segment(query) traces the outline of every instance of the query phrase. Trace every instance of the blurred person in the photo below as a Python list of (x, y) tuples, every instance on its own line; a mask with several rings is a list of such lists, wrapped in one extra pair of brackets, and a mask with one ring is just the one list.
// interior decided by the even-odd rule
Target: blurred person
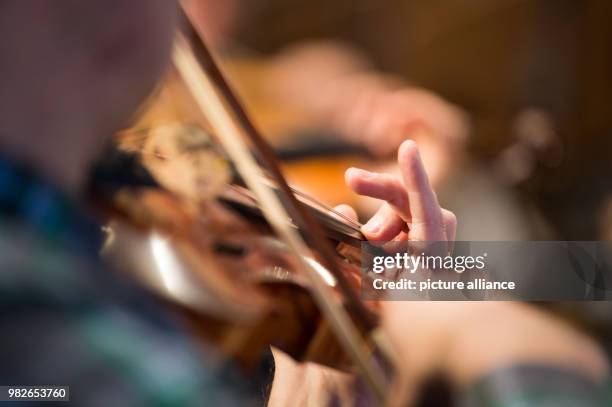
[(74, 405), (87, 406), (131, 405), (137, 406), (261, 404), (260, 387), (243, 380), (238, 372), (213, 356), (188, 336), (185, 327), (142, 290), (107, 269), (97, 260), (101, 241), (99, 225), (82, 209), (82, 195), (90, 165), (114, 131), (125, 126), (167, 66), (176, 20), (176, 3), (165, 0), (43, 1), (21, 0), (0, 3), (0, 219), (0, 301), (2, 336), (0, 340), (0, 384), (5, 385), (70, 385), (70, 400)]
[(82, 195), (90, 164), (113, 132), (127, 124), (135, 110), (151, 90), (167, 64), (175, 17), (175, 5), (165, 0), (87, 2), (65, 0), (60, 3), (9, 1), (2, 4), (0, 31), (3, 35), (0, 86), (0, 150), (0, 184), (2, 220), (0, 232), (3, 339), (0, 348), (0, 377), (5, 384), (44, 384), (71, 385), (71, 400), (78, 405), (136, 405), (261, 404), (259, 381), (243, 381), (237, 372), (195, 345), (182, 325), (137, 287), (118, 276), (99, 263), (97, 254), (101, 241), (99, 226), (83, 206)]
[[(90, 162), (110, 135), (128, 122), (132, 113), (150, 91), (167, 64), (175, 14), (175, 4), (165, 0), (40, 2), (15, 0), (2, 3), (0, 31), (3, 35), (0, 86), (0, 194), (1, 305), (3, 333), (0, 349), (0, 377), (5, 384), (72, 385), (71, 399), (77, 405), (250, 405), (262, 403), (258, 377), (246, 382), (236, 371), (194, 345), (186, 330), (139, 289), (97, 263), (98, 225), (81, 212), (81, 195)], [(383, 322), (392, 339), (401, 346), (400, 360), (406, 368), (405, 386), (418, 386), (422, 377), (440, 368), (465, 385), (496, 367), (528, 363), (571, 367), (570, 382), (599, 381), (605, 376), (606, 367), (594, 344), (581, 335), (527, 307), (509, 304), (469, 305), (390, 302), (384, 305)], [(452, 241), (454, 217), (439, 207), (413, 143), (408, 142), (399, 150), (400, 179), (353, 170), (346, 179), (356, 192), (391, 202), (381, 210), (379, 228), (365, 231), (370, 238), (385, 233), (392, 235), (408, 221), (419, 236), (401, 235), (402, 240), (417, 237)], [(491, 337), (485, 336), (493, 315), (500, 326)], [(292, 378), (292, 371), (280, 365), (275, 377)], [(533, 343), (531, 334), (550, 339), (545, 343)], [(595, 390), (586, 395), (579, 391), (579, 397), (598, 397)], [(296, 396), (300, 386), (284, 388)], [(498, 342), (487, 354), (484, 345)]]
[[(521, 202), (509, 186), (498, 180), (495, 172), (474, 163), (466, 152), (472, 130), (471, 119), (463, 109), (435, 92), (416, 85), (402, 77), (385, 73), (374, 68), (371, 61), (350, 44), (327, 39), (301, 39), (285, 45), (275, 55), (262, 57), (247, 51), (240, 53), (241, 45), (234, 35), (248, 19), (245, 9), (258, 8), (253, 4), (249, 5), (233, 0), (222, 6), (210, 6), (211, 0), (185, 0), (185, 4), (206, 38), (223, 39), (215, 42), (234, 82), (265, 132), (274, 140), (282, 133), (295, 132), (299, 145), (309, 146), (307, 139), (310, 135), (336, 137), (345, 141), (347, 150), (357, 147), (366, 151), (375, 158), (369, 165), (370, 169), (399, 174), (393, 159), (396, 148), (407, 138), (417, 142), (430, 178), (438, 191), (441, 201), (462, 219), (458, 231), (459, 240), (525, 240), (531, 238), (550, 238), (549, 229), (536, 212)], [(294, 180), (297, 187), (311, 193), (333, 194), (328, 203), (338, 203), (342, 184), (331, 192), (299, 173)], [(366, 197), (355, 202), (356, 209), (363, 214), (372, 214), (376, 208), (376, 202)], [(251, 66), (254, 59), (265, 66), (255, 69), (255, 79), (245, 79), (241, 76), (252, 76), (248, 69), (234, 69), (241, 63)], [(338, 184), (341, 177), (335, 177), (335, 167), (330, 166), (328, 179)], [(230, 20), (231, 24), (218, 25), (216, 11), (222, 20)], [(286, 117), (295, 122), (295, 127), (285, 125)], [(313, 143), (325, 142), (314, 137)], [(293, 14), (284, 18), (300, 18)], [(258, 118), (258, 108), (264, 112)]]
[(373, 70), (366, 58), (347, 45), (331, 42), (311, 42), (292, 46), (274, 58), (268, 80), (269, 86), (282, 102), (298, 106), (320, 123), (351, 142), (363, 146), (381, 160), (392, 157), (403, 140), (412, 139), (417, 142), (430, 178), (435, 185), (439, 185), (441, 181), (448, 173), (452, 165), (461, 161), (469, 132), (468, 116), (461, 109), (433, 93), (422, 88), (408, 85), (400, 78)]
[[(436, 184), (448, 173), (450, 164), (460, 160), (469, 132), (469, 124), (467, 116), (459, 107), (424, 89), (408, 85), (398, 77), (383, 74), (372, 69), (367, 58), (348, 45), (332, 41), (304, 41), (287, 47), (277, 55), (264, 61), (268, 68), (259, 79), (263, 81), (262, 91), (269, 94), (279, 105), (292, 106), (306, 116), (311, 126), (322, 126), (351, 142), (364, 147), (379, 158), (392, 158), (402, 141), (411, 138), (418, 142), (431, 178)], [(213, 46), (222, 52), (232, 47), (232, 34), (240, 23), (240, 0), (232, 0), (221, 4), (210, 0), (183, 0), (204, 37), (211, 40)]]

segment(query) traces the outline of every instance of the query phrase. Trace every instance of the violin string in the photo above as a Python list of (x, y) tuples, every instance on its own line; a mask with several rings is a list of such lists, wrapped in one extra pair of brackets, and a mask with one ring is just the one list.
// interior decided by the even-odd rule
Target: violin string
[[(316, 199), (304, 192), (294, 187), (290, 186), (290, 188), (293, 193), (301, 198), (301, 202), (306, 204), (314, 208), (319, 208), (321, 211), (323, 216), (329, 216), (332, 214), (340, 218), (345, 222), (345, 226), (352, 228), (355, 231), (359, 232), (362, 225), (358, 222), (350, 218), (342, 213), (338, 211), (334, 208)], [(273, 187), (277, 188), (276, 183), (268, 176), (265, 180), (273, 185)]]
[(358, 232), (361, 230), (362, 224), (350, 218), (344, 214), (340, 212), (334, 208), (323, 203), (313, 198), (309, 195), (298, 189), (291, 187), (292, 192), (297, 195), (301, 197), (315, 207), (317, 206), (322, 208), (330, 214), (332, 214), (337, 217), (344, 221), (346, 226), (351, 228)]
[[(312, 211), (316, 211), (316, 217), (326, 229), (327, 235), (331, 241), (343, 242), (355, 247), (358, 247), (365, 239), (359, 230), (351, 225), (340, 219), (335, 218), (335, 216), (329, 214), (321, 211), (321, 209), (306, 203), (307, 207)], [(259, 208), (257, 198), (253, 196), (252, 192), (240, 185), (233, 184), (229, 184), (227, 189), (221, 192), (218, 198), (220, 202), (228, 204), (239, 212), (246, 211), (248, 216), (255, 215), (266, 220)], [(296, 224), (292, 222), (292, 226), (298, 230), (300, 229)]]
[(379, 400), (384, 404), (385, 396), (385, 384), (382, 372), (364, 355), (365, 343), (358, 330), (346, 311), (339, 303), (321, 277), (304, 258), (303, 254), (308, 253), (307, 245), (293, 228), (286, 222), (289, 218), (278, 197), (270, 187), (260, 181), (261, 171), (250, 151), (242, 139), (242, 134), (217, 92), (216, 88), (191, 51), (188, 41), (182, 35), (178, 34), (173, 57), (174, 63), (192, 94), (196, 102), (209, 119), (219, 139), (248, 186), (258, 198), (263, 213), (270, 225), (296, 255), (312, 285), (314, 298), (335, 332), (337, 337), (355, 363), (365, 381)]

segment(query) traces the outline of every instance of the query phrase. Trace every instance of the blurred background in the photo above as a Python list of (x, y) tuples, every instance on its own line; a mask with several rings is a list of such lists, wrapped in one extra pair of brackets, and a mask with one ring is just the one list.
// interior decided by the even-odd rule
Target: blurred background
[[(289, 133), (311, 134), (307, 120), (294, 119), (300, 115), (282, 113), (294, 100), (307, 99), (304, 88), (271, 97), (269, 89), (289, 87), (277, 78), (284, 75), (294, 82), (306, 82), (309, 72), (316, 76), (318, 60), (335, 60), (328, 52), (312, 52), (307, 58), (288, 63), (303, 48), (317, 48), (317, 44), (335, 42), (367, 63), (368, 71), (402, 80), (402, 86), (423, 89), (459, 107), (468, 117), (467, 138), (461, 149), (467, 159), (451, 159), (451, 170), (442, 171), (438, 188), (442, 204), (456, 211), (460, 220), (458, 239), (493, 240), (536, 239), (591, 240), (608, 239), (612, 236), (612, 199), (610, 173), (612, 153), (612, 103), (608, 100), (612, 87), (612, 3), (606, 0), (426, 0), (339, 0), (331, 1), (314, 0), (233, 0), (225, 2), (199, 1), (204, 33), (226, 60), (226, 68), (265, 133), (276, 139)], [(285, 75), (286, 71), (302, 69), (306, 73)], [(288, 116), (300, 125), (287, 126)], [(270, 80), (270, 64), (276, 69)]]

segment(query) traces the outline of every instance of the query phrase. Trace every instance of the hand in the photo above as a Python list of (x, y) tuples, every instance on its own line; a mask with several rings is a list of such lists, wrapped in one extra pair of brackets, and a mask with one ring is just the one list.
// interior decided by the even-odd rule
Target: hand
[(367, 60), (352, 49), (336, 43), (324, 42), (306, 44), (287, 50), (273, 61), (267, 81), (267, 89), (284, 105), (296, 106), (301, 113), (308, 115), (308, 122), (334, 130), (337, 134), (354, 143), (362, 145), (378, 157), (393, 155), (403, 140), (412, 139), (418, 143), (431, 180), (435, 184), (444, 177), (452, 165), (463, 152), (470, 128), (467, 116), (463, 110), (432, 92), (416, 87), (406, 86), (400, 78), (372, 71)]
[(286, 50), (272, 62), (267, 83), (268, 90), (284, 103), (296, 105), (315, 120), (321, 121), (323, 125), (329, 126), (348, 139), (364, 145), (376, 154), (387, 155), (395, 153), (401, 142), (418, 134), (428, 134), (426, 138), (415, 140), (422, 146), (428, 137), (436, 141), (439, 148), (461, 146), (466, 139), (469, 127), (466, 115), (462, 110), (434, 93), (421, 88), (406, 86), (400, 78), (373, 71), (366, 58), (351, 48), (335, 42), (319, 42), (297, 45)]
[[(419, 134), (426, 134), (442, 148), (444, 144), (461, 145), (467, 137), (468, 125), (466, 116), (458, 107), (446, 101), (437, 95), (424, 89), (404, 86), (398, 89), (388, 89), (366, 84), (376, 82), (354, 79), (352, 84), (346, 84), (345, 87), (351, 86), (354, 90), (345, 89), (343, 93), (346, 97), (336, 110), (334, 121), (347, 137), (363, 144), (376, 154), (385, 155), (395, 152), (398, 146), (405, 140)], [(428, 139), (417, 137), (416, 141), (420, 144)]]
[[(390, 394), (396, 405), (409, 405), (415, 398), (423, 381), (436, 372), (444, 374), (458, 389), (462, 389), (493, 370), (520, 364), (540, 364), (572, 369), (596, 381), (602, 381), (608, 373), (608, 366), (602, 351), (592, 340), (561, 321), (528, 305), (509, 302), (468, 302), (382, 301), (380, 305), (381, 326), (388, 339), (397, 362), (396, 381)], [(362, 229), (368, 239), (392, 239), (411, 243), (423, 240), (447, 241), (450, 246), (455, 235), (456, 221), (452, 213), (440, 208), (435, 195), (430, 186), (414, 142), (406, 140), (400, 147), (398, 155), (401, 178), (354, 169), (347, 171), (347, 183), (358, 193), (386, 201), (378, 212)], [(269, 405), (283, 405), (293, 402), (320, 404), (330, 393), (342, 396), (351, 393), (350, 381), (345, 374), (310, 364), (298, 365), (280, 352), (275, 352), (277, 367)], [(356, 213), (351, 207), (343, 205), (335, 209), (356, 220)]]
[(348, 90), (342, 91), (343, 96), (336, 104), (333, 115), (329, 121), (338, 133), (350, 140), (364, 146), (372, 153), (382, 158), (394, 153), (401, 143), (407, 139), (414, 140), (419, 145), (425, 167), (428, 172), (432, 184), (436, 185), (445, 178), (464, 153), (469, 127), (467, 116), (462, 110), (433, 93), (420, 88), (408, 87), (393, 90), (378, 86), (369, 85), (364, 81), (359, 82), (353, 80), (353, 87), (362, 89), (354, 94)]
[[(520, 363), (543, 364), (573, 369), (597, 381), (608, 375), (608, 366), (601, 350), (592, 340), (561, 321), (525, 304), (506, 302), (464, 302), (382, 301), (381, 308), (382, 326), (394, 348), (400, 367), (397, 389), (402, 392), (401, 398), (410, 399), (415, 396), (422, 381), (436, 371), (444, 373), (458, 387), (465, 387), (492, 370)], [(401, 180), (392, 176), (351, 169), (346, 173), (347, 183), (355, 192), (386, 201), (382, 207), (363, 227), (363, 233), (369, 240), (414, 243), (420, 241), (447, 241), (450, 249), (455, 236), (456, 220), (452, 213), (440, 207), (429, 183), (414, 142), (405, 140), (399, 149), (398, 162), (401, 173)], [(335, 208), (347, 216), (356, 218), (355, 211), (346, 205)], [(397, 250), (397, 245), (393, 244), (386, 249)], [(534, 337), (543, 339), (534, 342)]]
[[(356, 193), (386, 201), (370, 220), (361, 229), (366, 238), (376, 244), (383, 244), (388, 251), (405, 250), (407, 244), (420, 245), (424, 242), (447, 242), (445, 255), (451, 251), (456, 231), (456, 218), (453, 213), (440, 207), (435, 193), (431, 187), (416, 145), (412, 140), (403, 141), (398, 152), (398, 163), (402, 179), (388, 174), (374, 173), (354, 168), (346, 171), (346, 182)], [(347, 211), (346, 207), (338, 210)]]

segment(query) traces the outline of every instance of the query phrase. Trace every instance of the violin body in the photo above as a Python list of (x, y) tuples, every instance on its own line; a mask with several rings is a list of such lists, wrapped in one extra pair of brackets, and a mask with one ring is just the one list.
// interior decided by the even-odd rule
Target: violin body
[[(108, 216), (108, 238), (103, 253), (106, 258), (155, 293), (181, 316), (207, 344), (213, 344), (223, 354), (236, 360), (246, 368), (255, 367), (266, 347), (275, 346), (299, 361), (310, 361), (351, 372), (351, 363), (313, 299), (307, 279), (303, 276), (295, 259), (260, 216), (252, 211), (257, 207), (246, 205), (252, 197), (243, 195), (245, 189), (230, 183), (229, 165), (214, 149), (206, 132), (191, 125), (167, 124), (148, 130), (141, 128), (125, 131), (117, 136), (116, 150), (105, 158), (118, 155), (131, 165), (120, 165), (116, 160), (106, 165), (107, 171), (95, 181), (94, 198)], [(338, 246), (343, 271), (358, 291), (360, 282), (360, 260), (353, 246), (334, 239), (330, 230), (330, 240)], [(333, 288), (335, 284), (334, 277), (320, 265), (314, 251), (308, 261), (317, 265), (325, 281)], [(130, 185), (115, 185), (108, 181), (126, 176), (129, 172), (135, 174)]]

